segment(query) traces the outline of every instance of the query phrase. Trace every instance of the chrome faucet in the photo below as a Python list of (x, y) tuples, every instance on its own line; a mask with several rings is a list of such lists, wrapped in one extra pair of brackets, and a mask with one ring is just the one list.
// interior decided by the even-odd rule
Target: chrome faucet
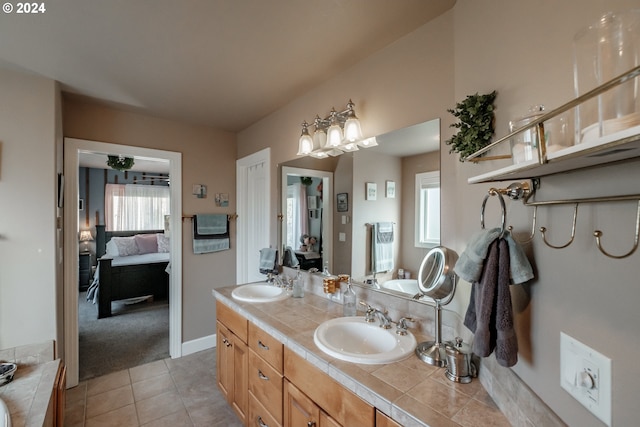
[(363, 301), (360, 301), (360, 304), (366, 307), (365, 314), (365, 321), (371, 323), (378, 319), (380, 323), (380, 327), (386, 329), (390, 329), (393, 321), (389, 316), (387, 312), (371, 306), (367, 303)]

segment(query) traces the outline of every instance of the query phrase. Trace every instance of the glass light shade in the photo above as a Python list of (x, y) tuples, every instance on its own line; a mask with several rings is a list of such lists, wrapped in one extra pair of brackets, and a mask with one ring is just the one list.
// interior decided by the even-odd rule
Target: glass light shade
[(378, 145), (377, 141), (375, 137), (371, 137), (363, 140), (358, 141), (358, 145), (364, 148), (373, 147)]
[(299, 144), (299, 149), (297, 155), (308, 155), (313, 152), (314, 146), (314, 142), (310, 135), (307, 133), (308, 134), (304, 134), (300, 137)]
[(342, 146), (341, 145), (340, 149), (346, 152), (352, 152), (357, 151), (359, 150), (358, 145), (354, 142), (347, 142)]
[(325, 131), (322, 129), (316, 129), (313, 135), (314, 149), (325, 147), (327, 139), (327, 135)]
[(335, 148), (340, 146), (342, 142), (343, 137), (342, 130), (338, 124), (333, 124), (328, 128), (327, 135), (327, 141), (325, 147), (330, 148)]
[(320, 151), (317, 151), (310, 153), (311, 156), (315, 158), (322, 159), (329, 157), (328, 153), (327, 152), (323, 150), (318, 150)]
[(363, 138), (360, 124), (358, 119), (354, 116), (353, 116), (346, 120), (344, 127), (344, 133), (345, 139), (349, 142), (354, 142)]

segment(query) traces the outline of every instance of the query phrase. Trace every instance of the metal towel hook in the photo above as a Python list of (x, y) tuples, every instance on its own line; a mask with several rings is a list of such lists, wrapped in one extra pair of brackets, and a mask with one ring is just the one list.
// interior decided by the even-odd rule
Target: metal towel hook
[(500, 193), (496, 188), (490, 188), (484, 198), (482, 203), (481, 212), (481, 228), (485, 230), (485, 223), (484, 219), (486, 203), (490, 196), (497, 196), (501, 206), (501, 232), (505, 232), (506, 216), (506, 208), (505, 204), (504, 199)]
[(516, 239), (515, 235), (513, 235), (513, 226), (509, 226), (508, 229), (509, 232), (512, 233), (512, 238), (517, 242), (520, 244), (524, 244), (528, 243), (532, 241), (535, 235), (535, 230), (537, 219), (536, 220), (537, 214), (537, 206), (534, 206), (533, 217), (531, 232), (529, 237), (523, 240)]
[(635, 252), (638, 247), (639, 242), (640, 222), (640, 200), (638, 200), (636, 223), (635, 235), (633, 248), (627, 253), (623, 255), (613, 255), (609, 253), (602, 248), (600, 239), (603, 233), (599, 230), (594, 231), (594, 235), (596, 240), (596, 244), (598, 248), (602, 253), (608, 257), (616, 259), (620, 259), (625, 258), (631, 255)]
[(548, 246), (555, 249), (560, 249), (568, 247), (573, 241), (575, 237), (576, 226), (578, 207), (579, 203), (575, 203), (574, 208), (573, 221), (571, 233), (571, 238), (566, 244), (558, 246), (553, 245), (547, 241), (545, 234), (547, 230), (546, 227), (540, 227), (540, 231), (542, 235), (544, 243)]

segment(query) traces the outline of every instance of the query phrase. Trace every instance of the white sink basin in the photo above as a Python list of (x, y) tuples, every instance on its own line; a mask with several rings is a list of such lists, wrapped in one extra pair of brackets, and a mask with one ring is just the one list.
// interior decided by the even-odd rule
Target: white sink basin
[(413, 353), (417, 343), (415, 337), (410, 333), (404, 336), (399, 335), (395, 333), (395, 328), (389, 329), (384, 329), (379, 326), (378, 322), (370, 323), (365, 322), (364, 317), (342, 317), (326, 321), (316, 328), (314, 335), (314, 343), (324, 352), (338, 359), (351, 362), (365, 364), (384, 364), (402, 360)]
[(242, 285), (236, 288), (232, 292), (232, 297), (235, 299), (246, 302), (252, 302), (257, 303), (278, 301), (283, 300), (289, 297), (289, 295), (285, 289), (277, 287), (276, 286), (264, 283), (252, 284)]
[(412, 295), (412, 296), (420, 292), (418, 285), (418, 281), (415, 279), (392, 279), (384, 282), (380, 284), (380, 288), (387, 289)]

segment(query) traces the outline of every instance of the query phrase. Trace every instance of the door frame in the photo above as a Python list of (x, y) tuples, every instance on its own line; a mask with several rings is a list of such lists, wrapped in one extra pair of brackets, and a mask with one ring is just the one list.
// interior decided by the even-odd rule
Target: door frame
[(156, 158), (169, 160), (171, 181), (170, 224), (171, 233), (170, 246), (169, 317), (169, 353), (172, 358), (182, 357), (182, 181), (182, 153), (72, 138), (64, 138), (64, 192), (67, 196), (67, 207), (64, 211), (64, 327), (65, 362), (67, 369), (67, 389), (76, 386), (79, 381), (79, 343), (78, 320), (78, 273), (77, 262), (79, 249), (78, 236), (79, 227), (78, 218), (79, 180), (79, 152), (93, 152), (118, 155)]

